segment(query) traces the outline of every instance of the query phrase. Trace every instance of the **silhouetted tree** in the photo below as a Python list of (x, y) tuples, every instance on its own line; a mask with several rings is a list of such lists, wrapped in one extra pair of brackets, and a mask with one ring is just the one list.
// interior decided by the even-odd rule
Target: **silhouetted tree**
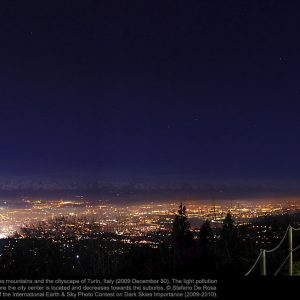
[(208, 220), (206, 220), (202, 225), (200, 229), (199, 238), (199, 242), (200, 248), (204, 248), (209, 246), (208, 245), (212, 242), (213, 236), (212, 230), (210, 225), (210, 221)]
[(181, 203), (178, 210), (178, 214), (175, 215), (173, 226), (173, 240), (174, 262), (174, 266), (175, 270), (177, 270), (181, 273), (189, 268), (188, 266), (191, 261), (191, 251), (193, 244), (193, 238), (192, 234), (190, 230), (190, 224), (187, 219), (186, 207)]
[(237, 236), (236, 234), (236, 230), (233, 219), (230, 212), (228, 212), (223, 222), (223, 226), (221, 231), (220, 234), (220, 240), (221, 246), (225, 248), (224, 249), (228, 259), (231, 260), (232, 253), (234, 249), (236, 241)]
[(220, 232), (220, 238), (218, 242), (218, 250), (217, 248), (219, 263), (220, 264), (219, 269), (223, 272), (231, 272), (235, 273), (235, 269), (238, 265), (236, 261), (237, 260), (238, 246), (237, 229), (234, 223), (234, 221), (230, 212), (228, 212), (223, 222), (223, 226)]
[(189, 241), (190, 243), (190, 241), (192, 237), (190, 230), (190, 222), (188, 222), (187, 217), (186, 211), (186, 207), (181, 204), (183, 203), (181, 203), (178, 210), (178, 214), (175, 215), (175, 217), (173, 225), (173, 231), (174, 241), (177, 246), (186, 246)]
[(202, 225), (200, 229), (199, 235), (199, 239), (198, 243), (196, 263), (197, 263), (198, 274), (213, 274), (213, 273), (215, 269), (215, 245), (213, 242), (213, 234), (209, 220), (206, 220)]
[(230, 212), (228, 212), (223, 222), (223, 230), (232, 230), (234, 227), (234, 221), (232, 217)]

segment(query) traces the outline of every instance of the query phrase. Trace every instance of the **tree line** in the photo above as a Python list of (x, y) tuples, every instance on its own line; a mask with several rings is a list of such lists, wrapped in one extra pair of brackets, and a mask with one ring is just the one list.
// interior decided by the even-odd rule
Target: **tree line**
[[(55, 277), (59, 276), (88, 277), (153, 277), (210, 276), (243, 276), (255, 259), (261, 246), (253, 237), (254, 233), (252, 227), (238, 226), (230, 213), (227, 214), (219, 228), (213, 227), (210, 220), (205, 220), (196, 234), (191, 229), (186, 207), (181, 203), (173, 221), (172, 232), (156, 247), (146, 244), (124, 243), (124, 237), (110, 232), (104, 232), (100, 226), (84, 218), (79, 219), (62, 217), (46, 222), (26, 226), (18, 233), (7, 239), (0, 240), (0, 273), (7, 276), (40, 277)], [(279, 234), (285, 226), (277, 222)], [(275, 258), (274, 265), (278, 264)]]

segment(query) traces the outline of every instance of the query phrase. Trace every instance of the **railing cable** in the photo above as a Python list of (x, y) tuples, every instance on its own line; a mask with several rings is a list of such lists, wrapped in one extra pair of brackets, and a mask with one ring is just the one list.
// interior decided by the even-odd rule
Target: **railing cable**
[(256, 260), (250, 269), (245, 275), (246, 276), (248, 276), (252, 271), (255, 267), (260, 259), (262, 254), (262, 251), (260, 251), (260, 253), (257, 258)]
[(292, 252), (293, 252), (299, 249), (300, 249), (300, 245), (298, 246), (291, 251), (291, 253), (288, 254), (288, 255), (280, 266), (276, 271), (274, 274), (274, 276), (277, 276), (280, 271), (285, 264), (289, 258)]
[(270, 250), (266, 250), (265, 249), (266, 253), (270, 253), (276, 251), (282, 244), (285, 239), (285, 238), (287, 235), (289, 229), (289, 225), (288, 228), (287, 228), (285, 233), (283, 237), (279, 243), (276, 247)]
[(300, 230), (300, 228), (295, 228), (290, 225), (290, 226), (293, 230), (298, 231)]
[[(276, 247), (270, 250), (261, 249), (260, 253), (258, 256), (256, 260), (250, 269), (245, 275), (246, 276), (248, 276), (250, 274), (257, 264), (263, 252), (268, 253), (274, 252), (275, 251), (281, 246), (287, 235), (289, 231), (289, 228), (296, 231), (300, 230), (300, 228), (295, 228), (290, 225), (289, 225), (286, 230), (281, 240)], [(274, 275), (276, 276), (284, 265), (292, 253), (296, 250), (300, 248), (300, 245), (298, 246), (290, 252), (286, 259), (283, 262), (277, 270)]]

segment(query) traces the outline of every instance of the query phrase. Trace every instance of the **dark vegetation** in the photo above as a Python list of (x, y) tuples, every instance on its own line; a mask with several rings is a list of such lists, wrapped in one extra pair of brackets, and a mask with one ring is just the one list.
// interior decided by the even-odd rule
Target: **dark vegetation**
[[(128, 238), (112, 233), (103, 232), (100, 227), (93, 222), (83, 218), (77, 218), (61, 217), (34, 225), (30, 225), (23, 228), (11, 238), (0, 240), (0, 272), (6, 276), (25, 277), (133, 277), (171, 277), (212, 276), (216, 277), (231, 276), (243, 276), (252, 265), (259, 253), (260, 248), (271, 248), (277, 245), (283, 235), (288, 224), (296, 224), (299, 219), (298, 215), (264, 218), (253, 220), (250, 225), (238, 226), (229, 212), (225, 218), (220, 228), (213, 227), (211, 221), (207, 220), (202, 224), (199, 233), (195, 234), (191, 231), (185, 207), (181, 203), (173, 223), (173, 232), (169, 235), (155, 248), (148, 244), (142, 245), (128, 242)], [(271, 275), (288, 254), (287, 242), (274, 254), (268, 256), (268, 269)], [(300, 244), (300, 233), (294, 237), (295, 246)], [(259, 265), (252, 274), (259, 274)], [(286, 274), (288, 268), (284, 267), (282, 274)], [(295, 252), (295, 262), (299, 256)], [(295, 273), (299, 272), (296, 265)], [(260, 235), (264, 234), (263, 240)]]

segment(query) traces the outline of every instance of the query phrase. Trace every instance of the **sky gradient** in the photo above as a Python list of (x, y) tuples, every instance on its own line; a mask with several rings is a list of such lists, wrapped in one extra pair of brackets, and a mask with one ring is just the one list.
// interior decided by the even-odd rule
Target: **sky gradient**
[(300, 59), (300, 6), (282, 1), (123, 1), (47, 1), (0, 1), (0, 65), (0, 128), (1, 132), (0, 155), (0, 175), (3, 185), (16, 181), (16, 189), (27, 182), (29, 186), (50, 181), (73, 182), (80, 186), (99, 180), (119, 184), (125, 182), (178, 183), (217, 184), (228, 183), (241, 186), (265, 184), (295, 190), (300, 180), (300, 85), (299, 81)]

